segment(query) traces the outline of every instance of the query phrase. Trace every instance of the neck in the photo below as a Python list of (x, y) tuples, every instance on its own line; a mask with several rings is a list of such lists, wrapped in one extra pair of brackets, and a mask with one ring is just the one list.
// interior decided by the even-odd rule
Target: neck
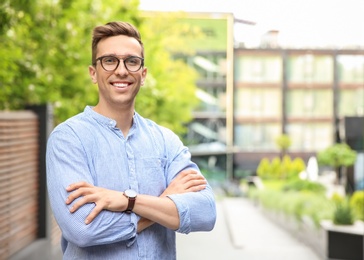
[(116, 125), (122, 132), (124, 136), (125, 137), (126, 137), (131, 127), (133, 122), (134, 108), (133, 106), (129, 107), (124, 107), (112, 108), (105, 106), (103, 106), (99, 103), (92, 109), (96, 112), (102, 115), (115, 120), (117, 124)]

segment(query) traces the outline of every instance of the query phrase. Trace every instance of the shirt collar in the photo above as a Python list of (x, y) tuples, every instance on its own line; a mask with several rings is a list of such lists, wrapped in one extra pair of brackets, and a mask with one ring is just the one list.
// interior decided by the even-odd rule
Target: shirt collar
[[(94, 111), (92, 106), (86, 106), (84, 110), (84, 113), (89, 116), (90, 116), (98, 122), (103, 125), (113, 128), (115, 128), (117, 123), (116, 120), (109, 118), (98, 113)], [(133, 119), (133, 124), (131, 128), (131, 129), (136, 127), (137, 125), (137, 114), (138, 113), (134, 112)]]

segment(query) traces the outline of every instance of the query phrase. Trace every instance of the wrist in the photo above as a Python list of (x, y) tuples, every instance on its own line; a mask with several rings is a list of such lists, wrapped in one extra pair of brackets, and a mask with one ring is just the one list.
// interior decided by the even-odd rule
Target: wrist
[(126, 189), (123, 194), (128, 200), (127, 209), (126, 207), (125, 213), (129, 213), (128, 214), (132, 213), (135, 203), (137, 197), (137, 193), (134, 190), (130, 189)]

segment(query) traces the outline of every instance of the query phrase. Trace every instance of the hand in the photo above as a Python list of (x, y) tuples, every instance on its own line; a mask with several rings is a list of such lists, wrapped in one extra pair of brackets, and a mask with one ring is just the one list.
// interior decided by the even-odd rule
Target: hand
[[(68, 192), (72, 192), (68, 197), (65, 204), (70, 205), (76, 198), (81, 198), (73, 204), (70, 210), (72, 214), (82, 206), (88, 203), (94, 203), (95, 205), (94, 209), (91, 212), (86, 218), (85, 223), (88, 224), (92, 222), (95, 218), (102, 210), (117, 211), (124, 211), (126, 208), (126, 203), (127, 201), (123, 194), (122, 192), (107, 189), (95, 186), (91, 184), (84, 182), (77, 182), (79, 183), (74, 183), (68, 186), (66, 189)], [(121, 199), (125, 198), (125, 200)]]
[(137, 229), (137, 233), (139, 234), (141, 232), (145, 229), (149, 227), (154, 224), (154, 222), (146, 218), (143, 217), (142, 216), (138, 222)]
[(179, 173), (174, 180), (173, 180), (162, 194), (161, 197), (173, 194), (179, 194), (189, 192), (196, 192), (205, 189), (207, 182), (203, 175), (199, 174), (197, 171), (190, 169), (188, 170), (184, 170)]
[[(205, 189), (207, 182), (205, 178), (200, 174), (194, 170), (184, 170), (179, 173), (176, 177), (169, 185), (166, 189), (159, 197), (164, 197), (168, 195), (175, 194), (179, 194), (189, 192), (196, 192)], [(141, 218), (138, 223), (138, 233), (142, 232), (145, 229), (154, 224), (154, 222), (150, 220), (145, 218)]]

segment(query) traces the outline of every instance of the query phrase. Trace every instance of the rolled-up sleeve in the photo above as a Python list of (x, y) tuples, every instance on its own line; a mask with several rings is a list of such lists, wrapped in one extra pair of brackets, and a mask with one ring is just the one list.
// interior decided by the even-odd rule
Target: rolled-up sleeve
[(214, 227), (216, 220), (216, 210), (214, 196), (210, 186), (207, 186), (203, 191), (197, 192), (193, 192), (181, 194), (177, 194), (168, 196), (171, 200), (173, 200), (177, 208), (179, 214), (180, 220), (180, 225), (178, 230), (175, 231), (187, 234), (191, 232), (200, 231), (211, 231)]
[(96, 178), (90, 169), (90, 160), (93, 160), (87, 154), (85, 149), (90, 149), (90, 147), (85, 148), (78, 138), (78, 135), (69, 128), (64, 126), (55, 130), (50, 136), (47, 146), (46, 162), (47, 166), (47, 185), (50, 203), (56, 220), (60, 227), (63, 235), (66, 240), (82, 247), (107, 244), (119, 241), (124, 241), (130, 245), (135, 241), (137, 224), (139, 217), (134, 214), (125, 214), (121, 212), (102, 211), (90, 224), (86, 225), (84, 222), (87, 216), (95, 206), (93, 203), (85, 204), (74, 213), (70, 213), (69, 209), (72, 205), (65, 204), (66, 199), (69, 194), (66, 190), (67, 186), (75, 182), (84, 181), (89, 183), (95, 185)]
[[(168, 196), (175, 204), (179, 213), (180, 223), (179, 229), (175, 231), (186, 234), (195, 231), (209, 231), (213, 229), (216, 221), (216, 208), (214, 194), (210, 185), (207, 185), (205, 189), (201, 191), (170, 195)], [(197, 165), (191, 161), (191, 155), (187, 147), (185, 147), (177, 136), (167, 130), (166, 134), (168, 138), (167, 147), (169, 162), (167, 172), (168, 170), (168, 185), (179, 172), (186, 169), (194, 169), (201, 174), (201, 173)]]

